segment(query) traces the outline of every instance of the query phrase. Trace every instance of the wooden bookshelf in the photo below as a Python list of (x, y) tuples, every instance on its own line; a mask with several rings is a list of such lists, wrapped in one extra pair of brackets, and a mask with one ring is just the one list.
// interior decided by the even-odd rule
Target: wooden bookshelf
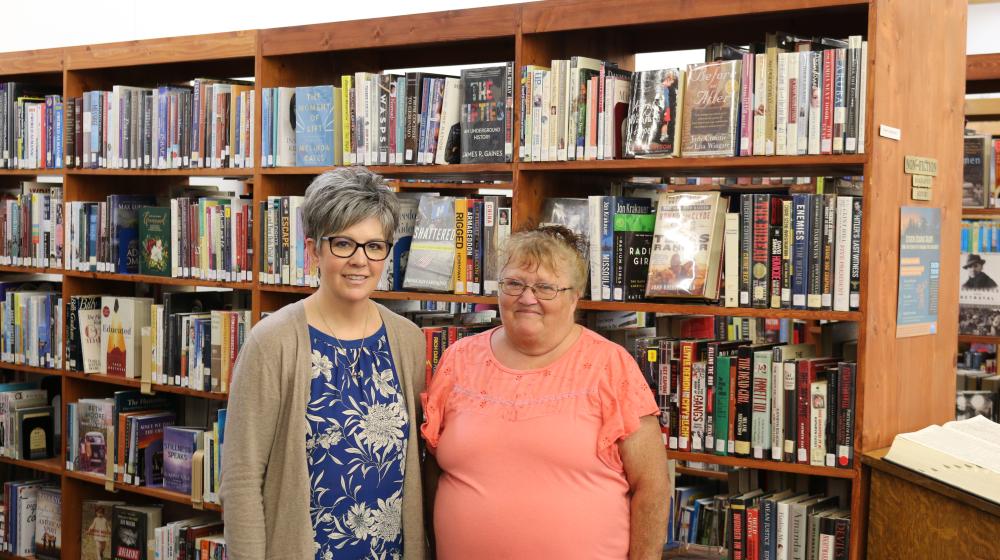
[(962, 217), (968, 219), (986, 219), (1000, 217), (1000, 208), (962, 208)]
[[(89, 374), (73, 371), (63, 371), (62, 376), (69, 378), (80, 379), (85, 381), (119, 386), (123, 388), (141, 388), (142, 384), (139, 379), (116, 377), (100, 374)], [(202, 391), (180, 386), (154, 383), (150, 386), (153, 393), (160, 392), (193, 397), (213, 400), (224, 401), (228, 400), (228, 393)]]
[(995, 344), (1000, 344), (1000, 336), (986, 336), (978, 335), (958, 334), (958, 343), (972, 343)]
[[(758, 0), (754, 2), (695, 2), (684, 6), (652, 0), (549, 0), (540, 2), (395, 17), (0, 54), (0, 80), (34, 81), (61, 86), (64, 98), (118, 84), (149, 86), (201, 78), (254, 78), (256, 93), (254, 153), (260, 155), (261, 88), (336, 83), (345, 72), (515, 61), (515, 69), (573, 55), (594, 56), (633, 69), (636, 53), (703, 47), (712, 42), (746, 43), (760, 40), (767, 31), (782, 30), (813, 36), (865, 35), (869, 42), (866, 141), (862, 155), (673, 159), (373, 167), (390, 179), (421, 178), (429, 183), (396, 183), (402, 190), (512, 188), (514, 228), (534, 223), (546, 197), (598, 195), (611, 179), (633, 176), (864, 175), (861, 311), (850, 312), (730, 308), (684, 301), (580, 302), (581, 310), (628, 310), (705, 315), (789, 318), (811, 321), (851, 321), (859, 324), (855, 457), (890, 444), (894, 435), (951, 419), (955, 380), (939, 374), (954, 367), (956, 352), (958, 278), (946, 273), (940, 278), (938, 335), (895, 339), (900, 206), (910, 205), (942, 207), (941, 263), (958, 261), (960, 189), (943, 188), (961, 181), (959, 138), (963, 103), (965, 4), (918, 0)], [(163, 192), (188, 176), (233, 177), (252, 182), (254, 209), (269, 196), (301, 195), (313, 177), (328, 168), (263, 168), (257, 160), (253, 168), (148, 170), (0, 170), (0, 187), (41, 175), (63, 176), (64, 201), (90, 201), (115, 193)], [(173, 286), (209, 286), (250, 291), (254, 318), (312, 293), (314, 288), (210, 281), (0, 266), (0, 273), (61, 274), (63, 301), (83, 293), (128, 294), (134, 283)], [(851, 558), (864, 558), (868, 480), (858, 463), (850, 470), (670, 451), (671, 458), (831, 478), (850, 484), (852, 517)], [(43, 462), (30, 462), (59, 479), (63, 489), (63, 559), (80, 558), (80, 505), (83, 499), (111, 497), (103, 488), (103, 480)], [(63, 403), (110, 394), (118, 387), (138, 387), (138, 381), (0, 363), (0, 368), (35, 375), (62, 375)], [(912, 202), (902, 163), (904, 154), (936, 158), (940, 166), (931, 202)], [(190, 498), (156, 489), (114, 485), (123, 494), (190, 509)], [(494, 297), (382, 291), (375, 298), (493, 303)], [(1000, 60), (994, 56), (967, 60), (969, 83), (999, 80)], [(155, 391), (218, 401), (226, 396), (167, 386), (152, 386)], [(899, 142), (877, 136), (880, 123), (902, 129)], [(934, 86), (911, 96), (904, 92), (934, 75)], [(515, 91), (514, 136), (518, 136), (519, 97)], [(503, 184), (453, 184), (462, 180), (491, 180)], [(749, 185), (740, 189), (772, 190), (786, 187)]]
[[(192, 506), (191, 495), (175, 492), (158, 487), (138, 486), (121, 482), (113, 482), (114, 491), (122, 491), (138, 495), (150, 497), (160, 501)], [(105, 478), (92, 473), (80, 472), (69, 470), (64, 470), (64, 476), (95, 485), (105, 486), (106, 482)], [(210, 503), (204, 503), (203, 509), (211, 511), (222, 512), (221, 506)]]
[(0, 462), (35, 471), (58, 475), (62, 474), (64, 470), (63, 465), (62, 454), (53, 458), (40, 460), (29, 460), (15, 459), (8, 457), (4, 457), (0, 456)]
[(676, 473), (680, 475), (686, 475), (725, 481), (729, 476), (727, 472), (695, 468), (677, 464), (675, 468)]

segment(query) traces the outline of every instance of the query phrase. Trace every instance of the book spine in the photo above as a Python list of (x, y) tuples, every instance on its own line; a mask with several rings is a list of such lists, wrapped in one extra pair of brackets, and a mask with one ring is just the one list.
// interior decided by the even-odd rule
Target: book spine
[(739, 303), (740, 307), (747, 307), (751, 305), (751, 290), (752, 286), (751, 275), (753, 247), (753, 212), (754, 194), (742, 194), (740, 208), (740, 242)]
[(810, 56), (810, 80), (809, 84), (810, 98), (808, 128), (808, 155), (819, 155), (821, 151), (822, 121), (822, 93), (823, 51), (811, 51)]
[(740, 293), (740, 213), (727, 213), (724, 232), (725, 241), (724, 257), (725, 261), (724, 278), (724, 307), (739, 307)]
[(821, 100), (822, 108), (820, 147), (820, 154), (833, 154), (834, 101), (836, 54), (836, 49), (822, 50), (822, 96)]
[(809, 237), (809, 267), (807, 277), (807, 308), (812, 309), (822, 308), (823, 280), (823, 253), (824, 217), (824, 195), (810, 195), (810, 207), (807, 212), (807, 222), (806, 226)]
[(769, 285), (770, 227), (770, 194), (753, 194), (752, 235), (751, 290), (751, 305), (755, 308), (765, 308), (769, 306)]
[(805, 309), (807, 304), (808, 286), (807, 274), (809, 266), (808, 215), (811, 206), (810, 195), (802, 194), (794, 194), (792, 202), (793, 238), (792, 246), (791, 307), (797, 309)]
[(753, 365), (752, 352), (746, 347), (740, 349), (737, 361), (736, 380), (735, 385), (736, 405), (734, 425), (735, 455), (741, 457), (749, 457), (751, 453), (751, 439), (753, 392)]
[(863, 203), (862, 197), (853, 197), (851, 224), (850, 249), (850, 277), (849, 282), (850, 286), (849, 305), (851, 311), (860, 310), (860, 288), (861, 274), (860, 270), (861, 260), (862, 209)]
[(800, 53), (796, 52), (786, 54), (787, 61), (786, 62), (787, 66), (786, 73), (787, 77), (786, 96), (788, 106), (787, 111), (786, 142), (785, 151), (785, 155), (797, 155), (799, 116), (799, 65)]
[(810, 382), (809, 399), (809, 436), (810, 440), (809, 447), (809, 464), (813, 466), (825, 466), (826, 447), (827, 393), (828, 381), (824, 379)]
[(766, 122), (767, 94), (767, 71), (768, 65), (767, 54), (759, 53), (755, 55), (754, 74), (754, 105), (753, 128), (752, 155), (757, 156), (766, 155)]
[(608, 301), (612, 300), (612, 285), (611, 280), (613, 256), (613, 228), (615, 204), (615, 197), (602, 195), (600, 213), (600, 268), (601, 300)]
[(715, 408), (716, 374), (717, 359), (719, 351), (718, 344), (709, 343), (706, 350), (705, 373), (705, 397), (704, 401), (705, 411), (704, 450), (710, 453), (715, 451), (715, 421), (714, 414)]
[(782, 461), (787, 462), (795, 462), (796, 455), (798, 427), (797, 420), (798, 407), (797, 390), (797, 361), (790, 360), (783, 363), (783, 383), (784, 401), (783, 405), (784, 413), (783, 423), (784, 435), (782, 450)]
[(769, 266), (770, 272), (769, 285), (770, 308), (782, 308), (783, 246), (783, 201), (777, 198), (772, 198), (770, 202), (769, 229), (770, 262)]
[(847, 117), (845, 131), (844, 152), (849, 153), (858, 153), (859, 103), (859, 82), (861, 61), (860, 56), (861, 35), (853, 35), (848, 38), (845, 100), (847, 108)]
[(681, 343), (680, 377), (679, 398), (680, 407), (677, 448), (681, 451), (691, 451), (691, 390), (693, 365), (697, 358), (697, 343), (685, 341)]
[(771, 358), (770, 407), (770, 459), (777, 461), (782, 461), (782, 449), (785, 435), (784, 422), (784, 402), (785, 398), (784, 387), (784, 364), (782, 360), (782, 351), (776, 347)]
[(775, 147), (774, 151), (775, 155), (786, 155), (787, 151), (787, 137), (788, 115), (789, 104), (788, 103), (788, 59), (793, 56), (797, 56), (793, 53), (786, 53), (782, 52), (777, 54), (777, 80), (775, 124), (776, 128), (775, 137)]
[(751, 419), (751, 436), (753, 459), (764, 459), (765, 450), (770, 450), (770, 402), (772, 367), (771, 350), (755, 352), (753, 356)]
[(837, 466), (845, 468), (853, 467), (853, 454), (855, 410), (856, 363), (848, 362), (843, 362), (838, 365), (839, 372), (837, 402), (838, 412), (837, 441)]
[(811, 408), (810, 403), (811, 387), (813, 379), (811, 373), (811, 365), (807, 360), (797, 363), (796, 380), (796, 399), (797, 403), (796, 426), (796, 462), (802, 464), (808, 464), (811, 446), (810, 433), (810, 418)]
[(833, 129), (832, 150), (835, 155), (844, 153), (846, 130), (846, 115), (847, 111), (846, 100), (846, 67), (847, 49), (838, 47), (835, 51), (834, 91), (833, 96)]
[(706, 365), (704, 361), (695, 361), (691, 366), (691, 406), (690, 451), (699, 452), (705, 452), (704, 439), (706, 420)]

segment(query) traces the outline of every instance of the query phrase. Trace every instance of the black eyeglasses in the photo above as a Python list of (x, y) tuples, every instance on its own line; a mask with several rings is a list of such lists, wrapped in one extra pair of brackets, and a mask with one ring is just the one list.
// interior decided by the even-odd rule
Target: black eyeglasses
[(530, 285), (515, 279), (502, 279), (499, 283), (501, 291), (505, 294), (514, 297), (518, 297), (522, 295), (526, 289), (531, 289), (535, 297), (540, 300), (553, 300), (562, 292), (570, 290), (573, 288), (560, 288), (554, 285), (545, 283), (538, 283)]
[(361, 248), (367, 258), (372, 261), (384, 261), (389, 255), (393, 243), (385, 241), (370, 241), (363, 243), (359, 243), (350, 238), (337, 236), (328, 236), (320, 239), (328, 241), (330, 251), (332, 255), (341, 258), (350, 258), (356, 253), (359, 247)]

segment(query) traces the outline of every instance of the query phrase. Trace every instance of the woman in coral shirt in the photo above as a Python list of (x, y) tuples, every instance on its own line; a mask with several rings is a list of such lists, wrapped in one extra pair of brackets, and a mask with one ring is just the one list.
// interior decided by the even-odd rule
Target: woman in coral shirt
[(426, 421), (420, 429), (440, 467), (433, 507), (438, 559), (660, 559), (666, 529), (668, 500), (667, 460), (656, 417), (658, 407), (634, 359), (620, 346), (575, 323), (574, 314), (588, 275), (580, 240), (567, 229), (557, 225), (514, 234), (508, 241), (501, 256), (499, 308), (503, 326), (456, 342), (445, 352), (425, 398)]

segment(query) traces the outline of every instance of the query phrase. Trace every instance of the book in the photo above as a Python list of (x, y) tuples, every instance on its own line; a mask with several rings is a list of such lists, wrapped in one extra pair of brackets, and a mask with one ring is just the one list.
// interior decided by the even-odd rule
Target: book
[(728, 199), (720, 196), (719, 192), (692, 193), (661, 193), (658, 199), (646, 291), (646, 297), (692, 297), (715, 299), (719, 297), (723, 232)]
[(932, 425), (916, 432), (897, 434), (883, 459), (1000, 505), (1000, 425), (980, 415), (966, 420), (948, 422), (943, 425)]
[(989, 137), (980, 135), (965, 135), (963, 146), (963, 169), (962, 202), (963, 207), (988, 207), (992, 194), (992, 171), (991, 160), (992, 150)]
[(54, 455), (54, 410), (52, 406), (40, 406), (21, 409), (16, 411), (15, 427), (20, 440), (16, 442), (18, 450), (14, 458), (26, 460), (38, 460), (50, 458)]
[(162, 513), (162, 506), (137, 506), (115, 505), (113, 509), (112, 534), (112, 560), (152, 560), (155, 556), (155, 543), (153, 530), (161, 525)]
[(686, 157), (713, 157), (739, 155), (739, 125), (741, 60), (717, 62), (695, 66), (687, 71), (681, 120), (681, 154)]
[(192, 485), (192, 459), (195, 452), (201, 448), (203, 429), (187, 427), (165, 426), (163, 437), (163, 488), (184, 494), (190, 494)]
[(170, 209), (162, 207), (144, 207), (139, 209), (139, 227), (140, 261), (139, 274), (165, 276), (171, 276), (171, 230)]
[(150, 308), (152, 304), (152, 298), (130, 298), (110, 296), (102, 296), (101, 301), (101, 373), (112, 376), (127, 377), (137, 377), (141, 349), (141, 339), (138, 330), (140, 326), (149, 325)]
[(423, 196), (419, 202), (415, 227), (403, 283), (404, 289), (444, 292), (450, 292), (454, 290), (455, 279), (453, 274), (455, 258), (455, 197)]
[(461, 122), (461, 163), (501, 163), (510, 161), (513, 154), (508, 122), (513, 120), (513, 93), (509, 85), (513, 79), (514, 64), (509, 62), (503, 65), (480, 68), (462, 69), (461, 86), (462, 97)]
[(335, 119), (335, 104), (338, 108), (339, 88), (327, 85), (301, 86), (295, 88), (294, 114), (295, 118), (294, 136), (296, 166), (310, 166), (325, 167), (337, 165), (340, 153), (337, 141), (336, 127), (340, 124)]
[(631, 86), (632, 93), (627, 115), (627, 138), (624, 144), (626, 157), (657, 157), (676, 156), (680, 154), (680, 144), (678, 138), (684, 83), (684, 72), (678, 69), (663, 69), (637, 72), (633, 74)]
[(57, 487), (40, 487), (36, 495), (36, 510), (34, 550), (35, 557), (42, 560), (59, 560), (61, 556), (62, 528), (61, 517), (61, 489)]
[(403, 287), (404, 276), (408, 259), (417, 217), (418, 199), (399, 196), (399, 218), (396, 225), (391, 255), (385, 262), (383, 273), (378, 286), (378, 290), (401, 291)]
[(82, 501), (81, 522), (81, 554), (82, 560), (112, 560), (112, 523), (114, 507), (125, 504), (121, 501), (112, 501), (87, 499)]
[(107, 472), (108, 444), (112, 440), (113, 418), (112, 412), (114, 403), (112, 399), (81, 399), (77, 402), (78, 428), (77, 454), (74, 470), (99, 474), (103, 476)]

